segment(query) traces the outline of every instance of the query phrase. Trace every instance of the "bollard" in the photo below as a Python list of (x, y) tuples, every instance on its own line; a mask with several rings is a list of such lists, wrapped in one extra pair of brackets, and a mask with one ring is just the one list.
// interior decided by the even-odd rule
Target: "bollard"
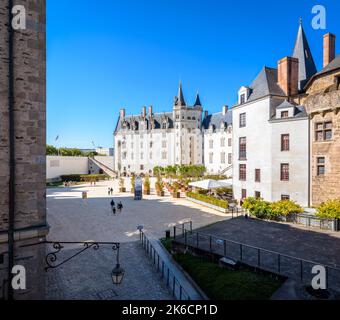
[(166, 239), (170, 239), (171, 235), (170, 237), (170, 230), (167, 230), (165, 231), (166, 235)]

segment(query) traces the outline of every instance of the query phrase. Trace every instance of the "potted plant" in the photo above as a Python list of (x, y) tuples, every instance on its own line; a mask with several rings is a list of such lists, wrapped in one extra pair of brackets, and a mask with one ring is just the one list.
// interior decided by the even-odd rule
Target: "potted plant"
[(164, 195), (164, 185), (162, 179), (159, 177), (158, 177), (156, 182), (155, 187), (157, 195), (163, 197)]
[(174, 182), (173, 184), (172, 193), (172, 197), (175, 198), (180, 198), (180, 192), (178, 191), (180, 186), (178, 182)]
[(135, 183), (136, 179), (134, 174), (132, 174), (130, 182), (131, 182), (131, 193), (134, 193), (135, 191)]
[(119, 192), (123, 193), (126, 192), (126, 189), (124, 185), (124, 180), (125, 179), (121, 178), (119, 180)]
[(143, 188), (144, 186), (143, 194), (146, 195), (150, 195), (150, 180), (149, 175), (146, 175), (144, 181)]

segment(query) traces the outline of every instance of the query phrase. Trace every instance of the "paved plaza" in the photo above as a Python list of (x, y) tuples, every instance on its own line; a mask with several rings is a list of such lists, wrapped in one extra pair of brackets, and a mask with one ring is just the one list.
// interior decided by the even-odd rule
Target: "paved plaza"
[(330, 288), (340, 292), (340, 232), (323, 231), (286, 223), (280, 223), (239, 217), (234, 219), (219, 222), (202, 228), (194, 229), (193, 233), (183, 233), (179, 227), (176, 238), (178, 242), (209, 252), (239, 260), (249, 265), (286, 276), (309, 285), (313, 277), (312, 268), (320, 264), (329, 266), (327, 273), (328, 283)]
[[(149, 238), (159, 238), (164, 237), (165, 231), (174, 225), (187, 221), (192, 220), (195, 226), (203, 226), (229, 218), (226, 215), (190, 202), (183, 198), (174, 200), (170, 196), (158, 197), (154, 195), (147, 196), (141, 201), (134, 201), (131, 193), (118, 194), (118, 181), (97, 182), (96, 186), (80, 185), (64, 188), (48, 188), (47, 193), (47, 219), (51, 229), (48, 237), (48, 241), (68, 241), (73, 242), (82, 241), (121, 242), (121, 265), (127, 271), (122, 285), (115, 287), (111, 284), (110, 273), (114, 266), (115, 258), (110, 246), (96, 250), (90, 249), (75, 258), (57, 269), (47, 272), (47, 298), (54, 299), (171, 299), (169, 292), (153, 268), (139, 242), (139, 233), (136, 227), (141, 224)], [(112, 197), (116, 203), (121, 201), (124, 207), (123, 212), (114, 216), (110, 204)], [(60, 259), (65, 258), (78, 251), (81, 247), (74, 246), (69, 249), (65, 248)], [(108, 187), (114, 188), (114, 196), (108, 196)], [(82, 191), (88, 192), (88, 199), (82, 199)], [(126, 186), (129, 191), (129, 185), (127, 181)]]
[(300, 258), (317, 262), (340, 268), (340, 232), (323, 231), (319, 229), (308, 228), (298, 225), (265, 221), (257, 219), (246, 219), (241, 217), (236, 219), (221, 222), (201, 228), (198, 226), (193, 226), (194, 228), (198, 227), (197, 231), (208, 234), (214, 235), (223, 239), (231, 240), (252, 246), (261, 248)]

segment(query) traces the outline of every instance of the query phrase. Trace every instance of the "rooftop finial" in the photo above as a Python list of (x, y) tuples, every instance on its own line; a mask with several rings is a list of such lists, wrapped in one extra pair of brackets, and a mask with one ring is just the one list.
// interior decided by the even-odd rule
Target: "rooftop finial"
[(299, 25), (303, 26), (302, 25), (302, 17), (300, 17), (299, 20)]

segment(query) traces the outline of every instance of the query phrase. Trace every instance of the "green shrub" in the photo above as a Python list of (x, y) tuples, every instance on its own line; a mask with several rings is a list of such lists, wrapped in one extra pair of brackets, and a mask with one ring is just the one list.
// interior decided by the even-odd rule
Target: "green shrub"
[(275, 216), (289, 216), (290, 214), (299, 213), (303, 213), (304, 211), (302, 207), (294, 202), (290, 200), (282, 200), (280, 201), (274, 202), (270, 204), (270, 210), (272, 211), (272, 215)]
[(251, 197), (245, 199), (242, 207), (249, 211), (250, 214), (258, 218), (263, 219), (278, 220), (282, 216), (288, 216), (294, 213), (301, 213), (304, 211), (303, 208), (294, 202), (289, 200), (283, 200), (271, 203), (263, 200), (264, 199), (259, 199)]
[(209, 191), (209, 190), (202, 189), (198, 189), (197, 192), (198, 194), (203, 195), (207, 195)]
[(269, 219), (271, 216), (270, 207), (270, 203), (261, 199), (252, 198), (248, 198), (244, 200), (243, 207), (244, 208), (248, 210), (250, 214), (258, 218), (263, 219)]
[(81, 181), (88, 182), (95, 182), (93, 181), (97, 182), (101, 180), (104, 180), (108, 177), (104, 174), (91, 174), (89, 175), (80, 175)]
[(324, 203), (323, 203), (318, 207), (317, 208), (317, 213), (316, 215), (321, 218), (335, 219), (334, 218), (340, 219), (340, 199), (336, 199), (334, 200), (330, 200)]
[(243, 203), (242, 207), (250, 212), (252, 211), (256, 204), (258, 200), (259, 199), (257, 199), (253, 197), (249, 197), (245, 199)]
[(192, 192), (188, 192), (187, 195), (188, 197), (204, 202), (226, 209), (228, 208), (228, 201), (217, 199), (211, 196), (209, 196)]
[(68, 175), (61, 175), (60, 177), (63, 183), (64, 182), (80, 182), (81, 180), (81, 175), (79, 174), (70, 174)]

